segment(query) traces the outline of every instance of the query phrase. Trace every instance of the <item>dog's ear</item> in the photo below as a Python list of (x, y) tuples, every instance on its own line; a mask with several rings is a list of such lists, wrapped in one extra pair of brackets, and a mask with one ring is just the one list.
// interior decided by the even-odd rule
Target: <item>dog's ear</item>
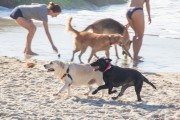
[(59, 62), (59, 64), (63, 69), (64, 67), (65, 66), (63, 62)]
[(110, 63), (112, 60), (108, 58), (107, 58), (104, 60), (108, 63)]

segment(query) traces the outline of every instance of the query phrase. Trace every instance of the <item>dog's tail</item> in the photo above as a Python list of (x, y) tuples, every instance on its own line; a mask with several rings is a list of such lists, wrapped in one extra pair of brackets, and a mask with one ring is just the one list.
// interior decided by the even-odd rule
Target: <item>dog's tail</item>
[(67, 29), (66, 27), (67, 31), (70, 31), (74, 33), (74, 34), (78, 34), (79, 32), (73, 28), (71, 24), (72, 18), (72, 16), (71, 16), (68, 21), (67, 24)]
[(155, 89), (157, 88), (150, 82), (148, 80), (145, 76), (144, 78), (144, 82), (145, 82), (150, 85)]

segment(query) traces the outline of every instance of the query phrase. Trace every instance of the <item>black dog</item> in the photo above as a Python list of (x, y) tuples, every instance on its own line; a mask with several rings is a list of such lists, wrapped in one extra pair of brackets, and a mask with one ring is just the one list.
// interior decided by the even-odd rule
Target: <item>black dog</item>
[(152, 83), (148, 81), (148, 79), (144, 77), (141, 73), (136, 70), (129, 68), (119, 68), (121, 67), (111, 65), (110, 62), (113, 60), (106, 58), (101, 58), (96, 61), (92, 63), (91, 62), (91, 66), (96, 70), (100, 70), (99, 71), (103, 72), (103, 77), (105, 84), (105, 85), (100, 86), (91, 94), (96, 94), (99, 90), (104, 89), (108, 89), (108, 93), (111, 94), (116, 92), (118, 91), (114, 90), (112, 92), (113, 87), (117, 87), (122, 86), (121, 91), (118, 95), (117, 97), (112, 97), (112, 99), (116, 99), (120, 96), (122, 96), (124, 92), (127, 88), (131, 86), (135, 86), (135, 89), (138, 101), (141, 101), (140, 93), (142, 88), (143, 82), (143, 81), (147, 83), (153, 87), (155, 90), (156, 88)]

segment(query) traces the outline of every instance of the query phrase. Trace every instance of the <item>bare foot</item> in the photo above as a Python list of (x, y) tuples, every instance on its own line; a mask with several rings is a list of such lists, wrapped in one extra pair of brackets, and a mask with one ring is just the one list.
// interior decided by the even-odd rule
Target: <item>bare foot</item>
[(135, 59), (132, 61), (139, 63), (140, 62), (144, 62), (144, 61), (139, 59)]
[(143, 59), (145, 59), (141, 56), (136, 56), (138, 57), (134, 57), (133, 61), (137, 63), (140, 62), (144, 62)]
[(142, 56), (138, 56), (137, 59), (139, 60), (144, 59)]
[(28, 55), (37, 56), (38, 54), (31, 51), (29, 51), (27, 52), (26, 50), (25, 54)]
[(139, 64), (137, 63), (143, 62), (145, 61), (138, 59), (134, 59), (133, 62), (133, 66), (137, 66)]

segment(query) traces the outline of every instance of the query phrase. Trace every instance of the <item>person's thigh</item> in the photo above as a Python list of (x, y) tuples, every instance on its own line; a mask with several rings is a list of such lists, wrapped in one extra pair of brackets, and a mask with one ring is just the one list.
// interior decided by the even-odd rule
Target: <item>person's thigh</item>
[(18, 17), (16, 20), (17, 23), (21, 26), (30, 31), (31, 30), (36, 28), (32, 21), (31, 20), (27, 20), (22, 17)]
[(128, 23), (131, 27), (134, 31), (133, 22), (131, 19), (127, 18), (128, 22)]
[(137, 36), (141, 36), (142, 37), (144, 33), (145, 26), (144, 19), (144, 14), (142, 10), (138, 10), (134, 12), (132, 16), (132, 25), (135, 32), (136, 37)]

